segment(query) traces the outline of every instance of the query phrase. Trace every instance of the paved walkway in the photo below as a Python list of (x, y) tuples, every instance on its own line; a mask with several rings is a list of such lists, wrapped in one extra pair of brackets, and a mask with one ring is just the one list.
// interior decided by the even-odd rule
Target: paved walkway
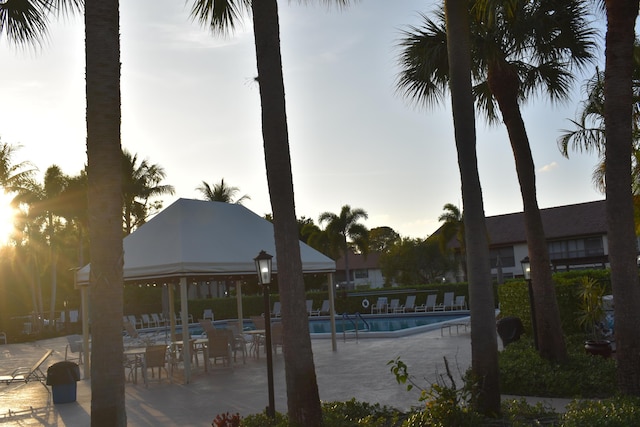
[[(441, 334), (440, 329), (405, 337), (351, 340), (344, 342), (339, 338), (337, 352), (332, 351), (331, 340), (313, 339), (313, 348), (320, 398), (324, 401), (343, 401), (353, 399), (405, 409), (418, 405), (419, 390), (406, 391), (406, 386), (397, 384), (386, 363), (398, 357), (408, 365), (410, 373), (419, 385), (425, 385), (436, 380), (444, 371), (444, 356), (448, 359), (450, 366), (456, 375), (461, 375), (470, 365), (470, 344), (469, 333), (461, 329), (459, 334)], [(216, 365), (205, 374), (201, 365), (187, 385), (175, 381), (151, 382), (147, 388), (142, 384), (126, 383), (126, 398), (128, 425), (134, 427), (165, 425), (196, 426), (210, 426), (216, 414), (230, 412), (246, 415), (263, 411), (268, 402), (266, 372), (266, 359), (263, 354), (260, 359), (248, 358), (245, 365), (240, 359), (232, 368)], [(90, 426), (90, 380), (81, 380), (77, 385), (77, 402), (53, 405), (49, 392), (39, 383), (0, 385), (0, 426)], [(9, 372), (17, 365), (31, 366), (49, 347), (55, 351), (45, 367), (64, 359), (66, 339), (64, 337), (23, 344), (0, 345), (0, 375)], [(283, 355), (279, 352), (274, 358), (275, 405), (278, 412), (286, 412), (286, 398)], [(560, 408), (567, 402), (555, 400), (548, 403)]]

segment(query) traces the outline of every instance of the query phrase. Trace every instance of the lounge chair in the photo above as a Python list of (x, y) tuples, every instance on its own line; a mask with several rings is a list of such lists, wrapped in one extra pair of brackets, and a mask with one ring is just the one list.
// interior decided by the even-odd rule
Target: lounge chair
[[(70, 360), (77, 360), (79, 364), (83, 364), (83, 336), (76, 334), (67, 336), (68, 343), (65, 349), (65, 361)], [(76, 357), (70, 356), (69, 353), (76, 353), (79, 355)]]
[(26, 383), (35, 380), (40, 382), (46, 389), (46, 384), (45, 384), (47, 376), (41, 369), (41, 367), (44, 363), (52, 354), (54, 350), (48, 349), (42, 357), (29, 368), (27, 367), (18, 367), (10, 375), (0, 375), (0, 383), (9, 384), (16, 381), (21, 381)]
[(384, 310), (386, 313), (388, 302), (387, 297), (379, 297), (376, 303), (372, 305), (371, 306), (371, 313), (378, 312), (376, 313), (381, 314)]
[(440, 311), (453, 310), (454, 304), (454, 292), (446, 292), (444, 295), (443, 303), (439, 304), (434, 307), (434, 311)]
[(209, 320), (213, 321), (214, 319), (214, 314), (212, 309), (205, 309), (203, 313), (203, 315), (202, 319), (205, 320)]
[(273, 307), (271, 314), (272, 317), (276, 317), (276, 318), (281, 316), (281, 304), (279, 301), (275, 301)]
[(277, 347), (280, 346), (283, 352), (283, 346), (284, 342), (283, 341), (282, 326), (283, 326), (281, 322), (276, 322), (271, 325), (271, 341), (273, 352), (277, 354)]
[(156, 313), (152, 313), (151, 316), (152, 320), (159, 326), (163, 326), (165, 323), (165, 321), (162, 317), (161, 319), (161, 315)]
[(330, 301), (328, 300), (324, 300), (320, 309), (319, 312), (320, 315), (329, 315), (330, 313)]
[(150, 318), (151, 317), (147, 314), (143, 314), (141, 315), (143, 326), (144, 324), (147, 328), (156, 327), (158, 326), (156, 322)]
[[(193, 315), (188, 313), (187, 315), (187, 319), (189, 323), (193, 323), (194, 321)], [(183, 313), (179, 312), (178, 316), (181, 320), (182, 318), (182, 314)]]
[(128, 322), (132, 324), (133, 326), (137, 328), (138, 326), (141, 328), (143, 327), (143, 323), (142, 320), (136, 318), (135, 315), (127, 315)]
[(7, 336), (5, 332), (0, 332), (0, 338), (3, 342), (3, 344), (7, 345)]
[(389, 304), (387, 308), (387, 312), (390, 313), (395, 313), (396, 311), (400, 306), (399, 299), (394, 299), (396, 298), (392, 299), (391, 299)]
[(401, 305), (395, 308), (393, 312), (396, 313), (404, 313), (407, 311), (414, 311), (415, 307), (415, 302), (416, 296), (414, 295), (409, 295), (407, 297), (404, 305)]
[(434, 311), (436, 306), (437, 294), (431, 294), (427, 296), (427, 298), (425, 304), (419, 305), (415, 307), (414, 311), (417, 312), (421, 312)]
[(465, 310), (468, 308), (467, 305), (464, 294), (459, 296), (456, 296), (454, 301), (453, 308), (453, 309), (460, 310)]
[(317, 310), (313, 309), (313, 300), (309, 299), (310, 300), (306, 300), (306, 306), (307, 312), (309, 316), (319, 316), (320, 312), (320, 310)]

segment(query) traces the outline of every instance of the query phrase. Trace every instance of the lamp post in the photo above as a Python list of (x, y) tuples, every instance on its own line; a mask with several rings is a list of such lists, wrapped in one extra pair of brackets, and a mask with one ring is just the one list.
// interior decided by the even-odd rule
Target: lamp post
[(270, 299), (269, 298), (269, 285), (271, 281), (272, 265), (272, 256), (267, 253), (262, 249), (257, 257), (254, 259), (258, 276), (258, 283), (263, 286), (264, 302), (265, 330), (265, 344), (267, 359), (268, 394), (269, 400), (267, 410), (267, 415), (272, 418), (275, 418), (274, 389), (273, 372), (271, 332)]
[(521, 260), (521, 263), (523, 274), (528, 286), (529, 299), (530, 305), (532, 328), (535, 349), (538, 350), (538, 343), (537, 330), (536, 315), (534, 299), (534, 295), (532, 286), (531, 273), (530, 261), (528, 255), (525, 258)]

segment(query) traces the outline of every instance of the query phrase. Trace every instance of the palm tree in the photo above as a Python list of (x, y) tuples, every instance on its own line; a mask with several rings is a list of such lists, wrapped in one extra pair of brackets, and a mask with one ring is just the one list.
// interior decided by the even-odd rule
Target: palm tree
[[(536, 320), (540, 355), (551, 360), (564, 360), (567, 356), (549, 263), (549, 255), (536, 195), (535, 168), (519, 104), (538, 91), (544, 91), (552, 101), (565, 99), (574, 77), (573, 68), (586, 66), (593, 58), (595, 31), (588, 25), (586, 5), (579, 0), (495, 2), (487, 0), (477, 3), (471, 12), (471, 27), (472, 75), (475, 81), (474, 93), (478, 107), (485, 113), (490, 122), (498, 121), (498, 110), (507, 129), (514, 156), (523, 201), (525, 224), (535, 297), (535, 309), (542, 315)], [(427, 103), (439, 99), (447, 88), (449, 72), (445, 57), (446, 30), (443, 11), (438, 11), (438, 23), (425, 18), (425, 26), (406, 31), (401, 58), (403, 69), (397, 86), (411, 99)]]
[(24, 184), (32, 177), (36, 169), (30, 162), (26, 161), (15, 163), (13, 158), (16, 152), (22, 146), (17, 146), (6, 143), (0, 142), (0, 185), (5, 193), (17, 192), (24, 188)]
[(123, 224), (125, 236), (129, 234), (136, 228), (145, 223), (149, 216), (161, 209), (161, 202), (150, 203), (151, 198), (167, 194), (174, 195), (174, 187), (170, 185), (159, 185), (166, 176), (164, 169), (159, 165), (150, 163), (146, 160), (139, 161), (137, 154), (133, 155), (128, 150), (122, 149), (122, 187), (123, 209)]
[(495, 306), (492, 289), (492, 283), (489, 265), (489, 246), (487, 238), (482, 193), (478, 171), (476, 149), (475, 115), (471, 83), (471, 74), (470, 23), (465, 1), (445, 0), (447, 48), (447, 65), (450, 72), (450, 85), (455, 134), (462, 188), (464, 219), (465, 250), (469, 256), (467, 265), (471, 313), (472, 363), (472, 372), (475, 378), (481, 378), (478, 399), (474, 401), (475, 410), (488, 415), (494, 415), (500, 413), (500, 395), (496, 329), (493, 323)]
[(202, 184), (195, 189), (200, 191), (204, 198), (209, 201), (215, 201), (229, 203), (242, 204), (243, 201), (251, 199), (248, 195), (244, 195), (238, 198), (235, 198), (237, 193), (240, 191), (238, 187), (234, 187), (226, 185), (223, 178), (218, 184), (213, 184), (213, 187), (203, 180)]
[[(273, 214), (274, 232), (278, 264), (278, 281), (282, 306), (283, 338), (286, 343), (284, 350), (287, 389), (288, 415), (292, 423), (313, 427), (322, 426), (322, 415), (309, 334), (308, 324), (298, 320), (306, 316), (305, 297), (296, 218), (287, 125), (280, 45), (277, 0), (194, 0), (192, 16), (214, 31), (226, 31), (233, 28), (235, 22), (243, 13), (252, 12), (262, 116), (262, 128), (268, 184)], [(334, 0), (339, 4), (346, 4), (349, 0)]]
[(439, 239), (440, 250), (445, 254), (450, 253), (446, 245), (455, 237), (458, 242), (460, 249), (460, 257), (458, 264), (463, 272), (463, 281), (465, 281), (467, 277), (465, 241), (465, 232), (463, 215), (459, 208), (452, 204), (446, 203), (443, 208), (445, 212), (438, 217), (438, 222), (444, 222), (440, 230)]
[(368, 245), (369, 237), (367, 228), (357, 221), (368, 218), (367, 212), (359, 208), (352, 210), (349, 205), (344, 205), (339, 215), (329, 212), (320, 213), (319, 220), (320, 224), (327, 223), (326, 229), (329, 239), (336, 252), (345, 257), (345, 269), (347, 284), (347, 288), (350, 288), (350, 275), (348, 257), (349, 252), (353, 248), (358, 250), (366, 255), (368, 252)]
[(88, 205), (91, 263), (90, 286), (90, 317), (92, 333), (91, 356), (91, 426), (127, 426), (122, 365), (123, 346), (120, 321), (123, 314), (123, 304), (122, 173), (123, 158), (120, 135), (121, 114), (120, 73), (119, 0), (87, 0), (85, 10), (86, 87)]
[(634, 223), (631, 170), (631, 158), (633, 143), (633, 111), (631, 107), (633, 100), (633, 71), (634, 29), (639, 6), (639, 0), (605, 0), (607, 19), (605, 75), (604, 84), (604, 110), (606, 143), (605, 154), (605, 164), (608, 234), (612, 289), (615, 301), (617, 378), (620, 391), (625, 394), (640, 395), (640, 368), (638, 362), (640, 351), (640, 312), (636, 309), (640, 303), (640, 290), (636, 260), (637, 246)]

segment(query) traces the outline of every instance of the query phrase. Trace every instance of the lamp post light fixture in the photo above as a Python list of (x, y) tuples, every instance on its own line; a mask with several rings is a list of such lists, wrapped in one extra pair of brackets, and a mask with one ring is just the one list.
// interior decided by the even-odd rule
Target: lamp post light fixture
[(265, 346), (267, 359), (268, 399), (267, 415), (272, 418), (275, 418), (274, 387), (273, 372), (271, 333), (271, 318), (270, 309), (269, 286), (271, 281), (272, 265), (272, 256), (267, 253), (262, 249), (257, 257), (254, 259), (258, 276), (258, 283), (263, 286), (265, 326)]
[(521, 260), (521, 263), (523, 274), (528, 286), (529, 299), (531, 315), (532, 326), (532, 330), (534, 342), (535, 349), (538, 350), (538, 341), (537, 330), (536, 315), (534, 299), (534, 295), (532, 285), (530, 260), (528, 256), (527, 256)]

